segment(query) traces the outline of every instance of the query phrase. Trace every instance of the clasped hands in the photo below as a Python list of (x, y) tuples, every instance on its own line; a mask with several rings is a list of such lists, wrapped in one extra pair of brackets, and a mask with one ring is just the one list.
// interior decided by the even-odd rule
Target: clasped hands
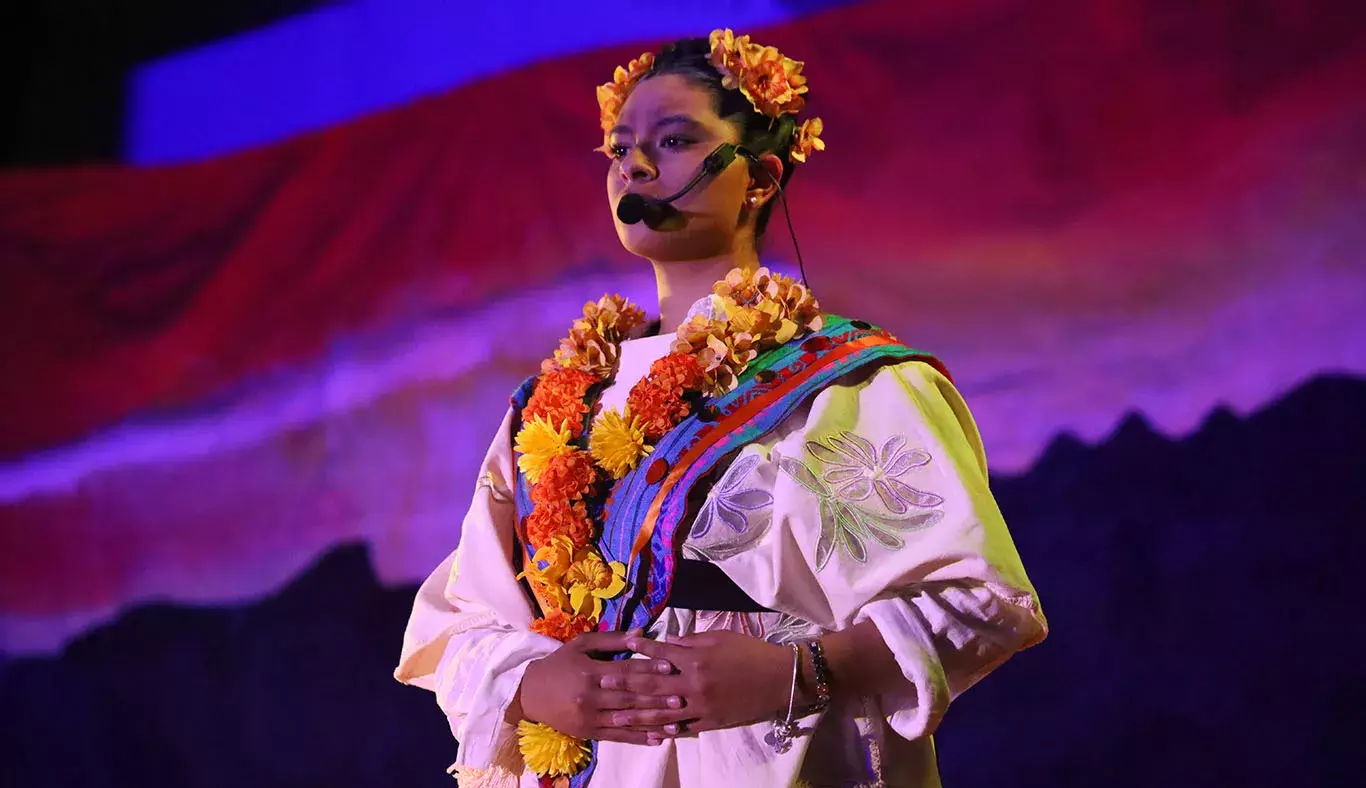
[[(663, 643), (646, 638), (639, 629), (628, 632), (593, 632), (580, 635), (546, 657), (532, 662), (524, 673), (518, 696), (523, 716), (579, 738), (653, 745), (675, 736), (754, 723), (785, 713), (792, 681), (792, 649), (733, 631), (704, 632)], [(630, 652), (646, 657), (610, 660), (611, 653)]]

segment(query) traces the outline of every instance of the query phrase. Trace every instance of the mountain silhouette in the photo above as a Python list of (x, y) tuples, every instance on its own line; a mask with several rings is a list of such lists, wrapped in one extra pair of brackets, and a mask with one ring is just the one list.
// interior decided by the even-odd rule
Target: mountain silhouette
[[(1134, 414), (1096, 446), (1060, 435), (1027, 474), (993, 479), (993, 487), (1049, 618), (1052, 635), (955, 701), (937, 736), (943, 782), (951, 786), (1223, 786), (1343, 785), (1366, 772), (1359, 732), (1366, 729), (1366, 639), (1352, 587), (1366, 541), (1366, 379), (1324, 375), (1244, 419), (1219, 408), (1189, 438), (1167, 439)], [(186, 786), (192, 788), (446, 786), (456, 746), (429, 693), (401, 686), (390, 678), (415, 586), (387, 589), (377, 584), (364, 546), (346, 545), (332, 550), (278, 594), (236, 609), (147, 604), (73, 642), (58, 658), (12, 660), (0, 666), (0, 783), (23, 788)]]

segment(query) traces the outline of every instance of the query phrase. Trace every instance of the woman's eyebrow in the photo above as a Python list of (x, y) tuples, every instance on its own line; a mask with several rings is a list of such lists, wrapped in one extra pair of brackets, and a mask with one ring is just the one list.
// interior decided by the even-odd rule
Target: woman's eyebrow
[[(700, 126), (700, 122), (688, 114), (674, 114), (659, 119), (654, 122), (651, 127), (653, 131), (658, 131), (659, 129), (669, 125), (681, 125)], [(618, 124), (609, 131), (609, 134), (629, 134), (633, 131), (630, 126), (623, 124)]]
[(654, 123), (652, 128), (656, 131), (664, 126), (677, 124), (682, 125), (691, 125), (695, 126), (700, 125), (698, 121), (689, 115), (683, 114), (675, 114), (661, 118)]

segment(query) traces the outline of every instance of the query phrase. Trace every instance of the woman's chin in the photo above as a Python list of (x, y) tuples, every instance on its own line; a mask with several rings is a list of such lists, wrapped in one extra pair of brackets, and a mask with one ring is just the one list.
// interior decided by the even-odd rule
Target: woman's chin
[(675, 256), (680, 250), (680, 241), (677, 232), (664, 228), (653, 228), (642, 222), (637, 224), (620, 226), (618, 235), (623, 246), (630, 254), (651, 259), (666, 259)]
[(687, 228), (682, 216), (667, 217), (661, 224), (648, 225), (644, 222), (633, 225), (618, 225), (618, 236), (624, 248), (631, 254), (658, 262), (697, 259), (713, 256), (716, 252), (710, 251), (710, 247), (715, 246), (714, 239), (700, 237), (695, 228)]

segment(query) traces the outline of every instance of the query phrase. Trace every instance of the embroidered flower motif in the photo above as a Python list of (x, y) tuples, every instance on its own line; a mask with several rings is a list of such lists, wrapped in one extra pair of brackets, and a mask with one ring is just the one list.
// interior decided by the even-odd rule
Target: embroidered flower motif
[(835, 488), (835, 494), (853, 501), (864, 501), (875, 491), (887, 510), (902, 515), (912, 506), (927, 508), (940, 505), (944, 500), (941, 496), (921, 491), (906, 484), (897, 478), (914, 468), (930, 463), (930, 455), (923, 450), (906, 448), (906, 439), (900, 435), (890, 437), (876, 450), (872, 443), (850, 431), (844, 431), (820, 441), (808, 441), (806, 445), (808, 451), (827, 466), (822, 478)]
[(604, 600), (613, 598), (625, 589), (625, 565), (618, 561), (606, 562), (594, 549), (588, 548), (580, 551), (562, 579), (569, 585), (569, 599), (571, 608), (577, 613), (597, 620), (601, 615)]
[(866, 508), (856, 501), (841, 498), (837, 492), (832, 490), (803, 462), (790, 456), (779, 459), (779, 467), (799, 484), (817, 497), (820, 503), (821, 531), (816, 550), (816, 567), (818, 572), (825, 567), (836, 548), (859, 563), (867, 563), (868, 555), (865, 540), (874, 540), (890, 550), (898, 550), (905, 546), (901, 533), (925, 529), (940, 521), (943, 511), (933, 510), (912, 514), (883, 515)]
[(722, 630), (737, 631), (775, 644), (782, 645), (804, 641), (823, 634), (821, 627), (787, 613), (773, 612), (745, 613), (730, 611), (697, 611), (693, 631), (697, 632)]
[(582, 769), (591, 756), (591, 749), (584, 741), (560, 732), (549, 725), (522, 720), (518, 724), (518, 735), (519, 745), (525, 764), (540, 776), (572, 775)]
[[(712, 527), (721, 522), (736, 535), (749, 533), (751, 527), (761, 535), (767, 530), (772, 517), (773, 497), (767, 490), (745, 485), (759, 463), (759, 456), (748, 452), (732, 464), (708, 494), (688, 534), (689, 539), (701, 539), (712, 532)], [(747, 538), (746, 545), (752, 540)]]
[(520, 455), (517, 461), (518, 467), (532, 484), (536, 484), (552, 459), (570, 452), (569, 442), (572, 438), (570, 430), (562, 423), (558, 425), (553, 424), (543, 416), (524, 423), (515, 440), (514, 448)]
[(757, 638), (763, 638), (764, 632), (761, 614), (732, 611), (697, 611), (694, 632), (725, 631), (739, 632)]
[(764, 639), (769, 642), (782, 645), (811, 639), (824, 633), (820, 627), (813, 623), (787, 613), (762, 614), (766, 616), (774, 616), (777, 620), (770, 625), (766, 620)]
[(594, 460), (615, 479), (620, 479), (638, 464), (640, 459), (652, 451), (653, 447), (647, 444), (647, 438), (639, 417), (632, 415), (629, 407), (625, 415), (615, 409), (609, 409), (596, 419), (590, 438), (589, 450)]

